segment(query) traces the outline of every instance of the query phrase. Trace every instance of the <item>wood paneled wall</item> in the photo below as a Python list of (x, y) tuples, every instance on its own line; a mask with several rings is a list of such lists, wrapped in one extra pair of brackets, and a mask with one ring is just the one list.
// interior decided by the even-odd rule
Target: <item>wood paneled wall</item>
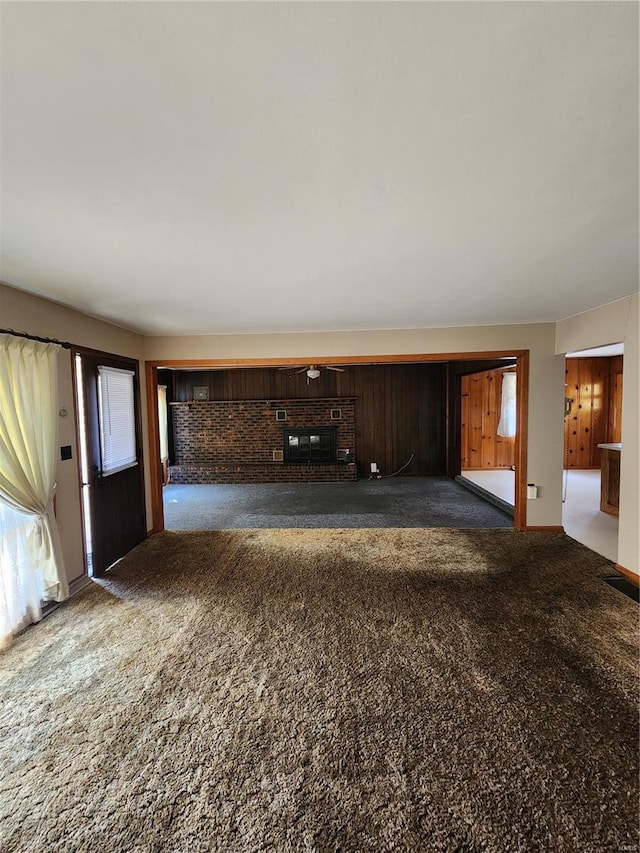
[(565, 416), (564, 429), (564, 443), (565, 467), (587, 469), (600, 467), (600, 451), (596, 445), (606, 442), (619, 442), (621, 438), (622, 387), (623, 356), (607, 357), (566, 358), (566, 397), (571, 400), (571, 412)]
[(610, 358), (609, 385), (609, 409), (607, 423), (607, 442), (621, 442), (622, 438), (621, 430), (622, 410), (623, 355)]
[(307, 382), (306, 373), (296, 374), (293, 368), (282, 370), (267, 368), (172, 372), (172, 385), (168, 396), (174, 401), (187, 401), (193, 399), (193, 386), (207, 386), (210, 400), (272, 400), (355, 397), (356, 452), (361, 476), (368, 476), (370, 462), (376, 461), (384, 475), (399, 469), (413, 453), (415, 458), (405, 473), (444, 475), (446, 470), (446, 365), (441, 363), (398, 365), (360, 365), (346, 367), (343, 374), (321, 368), (320, 378)]
[(509, 468), (515, 464), (515, 437), (505, 437), (497, 435), (497, 429), (500, 417), (502, 378), (503, 373), (516, 371), (514, 366), (504, 369), (490, 370), (463, 376), (461, 382), (462, 405), (461, 410), (461, 469), (473, 470), (500, 468)]

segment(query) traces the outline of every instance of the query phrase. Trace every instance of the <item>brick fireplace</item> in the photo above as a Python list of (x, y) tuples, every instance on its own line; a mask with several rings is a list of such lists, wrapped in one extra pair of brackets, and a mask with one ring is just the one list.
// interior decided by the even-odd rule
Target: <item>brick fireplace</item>
[(354, 398), (317, 398), (312, 400), (240, 401), (197, 401), (171, 404), (175, 451), (175, 461), (169, 468), (170, 482), (177, 483), (347, 482), (357, 480), (355, 456)]

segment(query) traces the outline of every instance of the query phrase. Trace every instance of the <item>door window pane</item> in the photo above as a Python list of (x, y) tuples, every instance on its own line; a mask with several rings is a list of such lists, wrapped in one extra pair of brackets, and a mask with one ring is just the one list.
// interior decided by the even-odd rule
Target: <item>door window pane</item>
[(103, 366), (98, 366), (99, 380), (99, 415), (102, 475), (109, 475), (137, 464), (134, 397), (134, 375), (132, 371)]

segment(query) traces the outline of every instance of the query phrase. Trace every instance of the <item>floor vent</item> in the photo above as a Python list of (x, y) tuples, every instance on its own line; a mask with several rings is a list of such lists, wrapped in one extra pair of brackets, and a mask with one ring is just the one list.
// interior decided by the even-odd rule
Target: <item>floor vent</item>
[(630, 581), (623, 577), (619, 576), (603, 578), (605, 582), (635, 601), (640, 603), (640, 588)]

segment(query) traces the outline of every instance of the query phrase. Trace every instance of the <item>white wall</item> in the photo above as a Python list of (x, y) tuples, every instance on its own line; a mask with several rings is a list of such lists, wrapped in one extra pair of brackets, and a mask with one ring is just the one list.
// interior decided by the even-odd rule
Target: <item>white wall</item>
[(562, 524), (561, 494), (564, 386), (564, 359), (555, 355), (555, 324), (537, 324), (355, 332), (173, 337), (145, 337), (145, 359), (153, 361), (227, 359), (294, 358), (302, 363), (323, 357), (328, 358), (358, 356), (506, 351), (520, 349), (530, 349), (529, 437), (527, 481), (540, 485), (540, 500), (527, 501), (527, 524), (534, 526), (558, 526)]
[[(527, 481), (540, 485), (540, 499), (527, 503), (527, 523), (533, 526), (559, 526), (562, 522), (561, 494), (564, 381), (564, 357), (556, 354), (556, 329), (554, 324), (519, 325), (332, 333), (175, 337), (143, 337), (26, 293), (0, 285), (0, 326), (39, 335), (54, 337), (81, 345), (138, 359), (141, 363), (141, 379), (144, 384), (143, 360), (169, 360), (291, 358), (304, 362), (315, 358), (417, 354), (480, 353), (526, 349), (530, 351), (529, 429)], [(73, 463), (61, 463), (59, 474), (58, 513), (70, 581), (82, 573), (81, 519), (77, 467), (77, 446), (74, 418), (60, 419), (60, 444), (72, 444), (75, 456)], [(60, 406), (73, 411), (70, 361), (65, 350), (61, 356), (60, 385)], [(628, 407), (634, 396), (627, 388), (632, 373), (625, 368), (625, 391)], [(151, 522), (147, 466), (145, 466), (148, 523)], [(148, 442), (145, 428), (143, 439), (144, 457), (148, 459)], [(632, 428), (628, 414), (622, 426), (627, 435)], [(580, 347), (609, 342), (600, 339), (581, 343)], [(624, 340), (629, 361), (632, 356), (630, 340)], [(143, 418), (146, 425), (144, 386), (142, 391)], [(621, 515), (621, 526), (627, 523)]]
[[(143, 340), (141, 336), (43, 299), (0, 284), (0, 327), (44, 337), (52, 337), (59, 340), (140, 360), (143, 425), (146, 425), (146, 404), (144, 390)], [(71, 354), (69, 350), (62, 350), (59, 355), (59, 409), (64, 408), (70, 413), (66, 418), (59, 417), (59, 445), (72, 445), (74, 459), (59, 463), (57, 474), (57, 486), (56, 509), (68, 579), (70, 583), (82, 576), (84, 571), (78, 462), (78, 446), (74, 414), (75, 398), (72, 380)], [(148, 469), (145, 474), (148, 526), (151, 522), (150, 493), (148, 486)], [(143, 431), (143, 458), (149, 457), (146, 427)]]
[(637, 293), (632, 296), (571, 317), (556, 324), (556, 352), (561, 354), (613, 343), (624, 342), (622, 438), (619, 529), (618, 540), (618, 564), (630, 571), (640, 575), (640, 434), (639, 430), (640, 410), (640, 369), (639, 336), (640, 301)]

